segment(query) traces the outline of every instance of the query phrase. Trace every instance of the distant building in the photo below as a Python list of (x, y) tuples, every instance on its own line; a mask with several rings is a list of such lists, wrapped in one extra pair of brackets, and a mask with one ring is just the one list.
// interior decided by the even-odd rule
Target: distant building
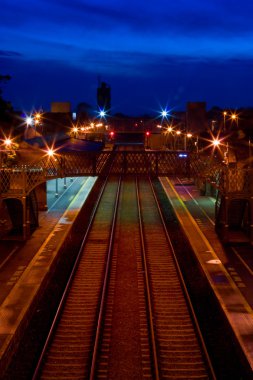
[(173, 111), (171, 115), (171, 119), (172, 125), (175, 124), (177, 129), (181, 130), (185, 130), (186, 128), (186, 112), (184, 111)]
[(72, 127), (73, 123), (73, 114), (70, 112), (58, 112), (54, 111), (56, 112), (47, 112), (43, 113), (43, 118), (42, 122), (43, 128), (43, 134), (67, 133), (68, 133)]
[(206, 103), (204, 102), (188, 102), (187, 104), (186, 123), (188, 132), (189, 131), (192, 133), (200, 133), (206, 130), (207, 128), (207, 120)]
[(99, 110), (102, 110), (106, 112), (107, 114), (110, 113), (111, 105), (111, 88), (104, 82), (102, 82), (100, 86), (97, 90), (97, 105)]
[(80, 103), (79, 103), (77, 107), (77, 119), (79, 122), (83, 122), (87, 120), (93, 116), (94, 110), (92, 106), (84, 102)]
[(51, 105), (51, 112), (54, 113), (70, 113), (71, 111), (71, 106), (70, 102), (52, 102)]

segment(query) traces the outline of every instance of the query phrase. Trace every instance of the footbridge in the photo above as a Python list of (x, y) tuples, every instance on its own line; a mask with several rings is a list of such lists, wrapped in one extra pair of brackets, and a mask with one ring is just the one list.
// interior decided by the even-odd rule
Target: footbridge
[(40, 186), (50, 179), (83, 176), (106, 176), (110, 173), (120, 175), (128, 174), (141, 175), (148, 175), (153, 177), (166, 176), (177, 176), (193, 178), (203, 195), (211, 191), (216, 197), (216, 231), (224, 242), (229, 242), (233, 240), (231, 236), (239, 233), (253, 244), (253, 191), (252, 168), (245, 168), (231, 167), (212, 157), (203, 156), (199, 154), (182, 151), (153, 151), (149, 150), (135, 151), (128, 150), (124, 151), (74, 152), (63, 153), (45, 157), (37, 161), (19, 165), (9, 168), (0, 167), (0, 195), (2, 202), (6, 203), (10, 214), (14, 216), (21, 215), (22, 233), (23, 239), (28, 239), (32, 223), (35, 228), (38, 223), (38, 210), (37, 193)]

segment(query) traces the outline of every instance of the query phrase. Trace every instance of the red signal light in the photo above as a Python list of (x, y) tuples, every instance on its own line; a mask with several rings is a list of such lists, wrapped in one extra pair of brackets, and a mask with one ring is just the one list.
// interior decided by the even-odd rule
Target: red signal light
[(110, 138), (113, 138), (114, 136), (114, 131), (111, 131), (110, 134)]
[(150, 132), (148, 130), (146, 133), (147, 138), (148, 137), (150, 136)]

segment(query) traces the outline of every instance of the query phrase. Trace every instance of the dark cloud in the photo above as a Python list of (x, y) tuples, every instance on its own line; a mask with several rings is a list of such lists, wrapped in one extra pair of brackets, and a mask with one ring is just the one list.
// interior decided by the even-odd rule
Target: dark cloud
[(151, 1), (147, 0), (109, 1), (103, 1), (61, 0), (43, 1), (39, 0), (35, 2), (20, 2), (11, 0), (1, 7), (3, 25), (12, 26), (27, 26), (36, 33), (36, 27), (46, 29), (51, 26), (56, 25), (63, 30), (68, 26), (73, 26), (75, 30), (99, 30), (104, 33), (116, 29), (125, 29), (140, 33), (144, 32), (155, 35), (161, 33), (187, 33), (191, 35), (198, 35), (200, 31), (206, 35), (216, 35), (221, 32), (223, 36), (231, 36), (241, 34), (248, 34), (252, 28), (251, 16), (253, 12), (253, 2), (247, 1), (242, 4), (237, 1), (221, 1), (215, 0), (209, 3), (197, 0), (168, 2), (163, 0)]
[[(98, 76), (101, 75), (101, 79), (109, 83), (112, 89), (112, 100), (113, 112), (122, 112), (130, 114), (137, 114), (152, 113), (167, 104), (176, 109), (184, 109), (187, 101), (206, 101), (209, 107), (216, 105), (226, 108), (248, 106), (251, 98), (251, 85), (253, 81), (252, 60), (233, 59), (229, 60), (216, 60), (198, 59), (188, 56), (160, 56), (149, 54), (129, 54), (117, 52), (115, 59), (110, 59), (109, 53), (104, 60), (100, 52), (94, 52), (89, 68), (83, 67), (72, 67), (63, 61), (50, 60), (46, 61), (29, 61), (21, 60), (17, 66), (14, 59), (6, 59), (4, 69), (11, 75), (12, 79), (5, 88), (4, 92), (5, 98), (13, 102), (15, 108), (28, 111), (34, 108), (42, 107), (49, 110), (51, 101), (70, 101), (73, 108), (79, 103), (84, 101), (96, 107), (96, 90), (98, 82)], [(103, 72), (97, 70), (99, 61), (102, 67), (104, 61), (107, 69)], [(123, 66), (122, 71), (116, 70), (119, 64)], [(245, 71), (245, 66), (250, 68)]]
[(225, 106), (248, 105), (252, 98), (251, 91), (253, 80), (252, 68), (253, 62), (252, 40), (253, 31), (252, 24), (253, 2), (249, 0), (241, 2), (234, 0), (214, 0), (207, 2), (200, 0), (179, 0), (175, 1), (161, 0), (70, 0), (1, 0), (1, 48), (0, 52), (1, 70), (11, 75), (12, 79), (4, 89), (6, 96), (18, 107), (44, 106), (49, 107), (51, 101), (62, 100), (69, 100), (74, 104), (83, 101), (94, 104), (98, 74), (112, 85), (114, 105), (119, 111), (128, 112), (132, 103), (133, 111), (142, 102), (143, 107), (155, 107), (154, 103), (176, 103), (182, 108), (188, 100), (205, 100), (210, 104)]
[(0, 50), (0, 57), (16, 57), (14, 58), (20, 57), (23, 55), (18, 52), (12, 51)]
[(90, 50), (84, 54), (81, 60), (86, 70), (94, 72), (94, 68), (101, 71), (107, 75), (139, 76), (148, 77), (151, 73), (154, 78), (160, 75), (160, 70), (164, 68), (168, 70), (173, 67), (183, 67), (201, 65), (201, 66), (210, 68), (215, 67), (238, 66), (242, 67), (244, 66), (251, 67), (253, 64), (253, 58), (249, 57), (240, 57), (236, 58), (224, 57), (211, 57), (190, 55), (164, 54), (145, 53), (132, 51), (112, 51)]

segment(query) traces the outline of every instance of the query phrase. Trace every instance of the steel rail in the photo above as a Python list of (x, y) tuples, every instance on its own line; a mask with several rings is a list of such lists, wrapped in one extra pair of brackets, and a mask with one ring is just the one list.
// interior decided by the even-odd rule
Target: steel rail
[(184, 280), (176, 254), (170, 237), (167, 228), (163, 215), (162, 211), (157, 198), (151, 179), (149, 177), (150, 184), (152, 191), (157, 207), (161, 220), (162, 225), (169, 245), (171, 249), (172, 254), (181, 285), (188, 305), (190, 314), (193, 320), (194, 326), (196, 330), (198, 339), (204, 354), (204, 356), (207, 365), (210, 372), (210, 379), (216, 380), (216, 376), (205, 344), (196, 315), (188, 292), (186, 284)]
[(32, 378), (32, 380), (38, 379), (39, 373), (42, 366), (42, 363), (48, 348), (51, 341), (59, 319), (66, 300), (68, 295), (69, 290), (71, 285), (83, 251), (84, 246), (86, 243), (88, 236), (93, 224), (96, 214), (98, 208), (103, 194), (105, 189), (108, 182), (109, 175), (105, 180), (101, 189), (98, 197), (94, 207), (92, 211), (89, 223), (86, 232), (84, 236), (79, 250), (75, 261), (68, 280), (63, 293), (56, 312), (48, 334), (44, 345), (42, 350), (34, 372)]
[(153, 319), (154, 321), (153, 314), (151, 296), (150, 286), (150, 282), (148, 272), (147, 262), (146, 257), (146, 253), (144, 237), (143, 225), (141, 211), (140, 200), (140, 196), (138, 183), (138, 179), (136, 177), (136, 191), (137, 201), (138, 213), (139, 225), (141, 244), (141, 248), (142, 258), (144, 269), (145, 284), (147, 305), (148, 311), (148, 318), (151, 338), (152, 354), (153, 361), (154, 367), (154, 379), (159, 380), (160, 377), (159, 372), (156, 343), (154, 328)]
[(99, 343), (100, 336), (102, 327), (102, 320), (104, 312), (106, 299), (106, 295), (108, 286), (110, 270), (111, 259), (113, 250), (113, 246), (115, 230), (118, 208), (120, 191), (121, 187), (121, 177), (120, 177), (117, 190), (114, 208), (112, 224), (111, 229), (110, 238), (108, 248), (107, 260), (105, 274), (104, 278), (99, 310), (98, 319), (95, 338), (93, 351), (92, 356), (91, 366), (89, 379), (91, 380), (95, 379), (96, 362), (98, 353)]

